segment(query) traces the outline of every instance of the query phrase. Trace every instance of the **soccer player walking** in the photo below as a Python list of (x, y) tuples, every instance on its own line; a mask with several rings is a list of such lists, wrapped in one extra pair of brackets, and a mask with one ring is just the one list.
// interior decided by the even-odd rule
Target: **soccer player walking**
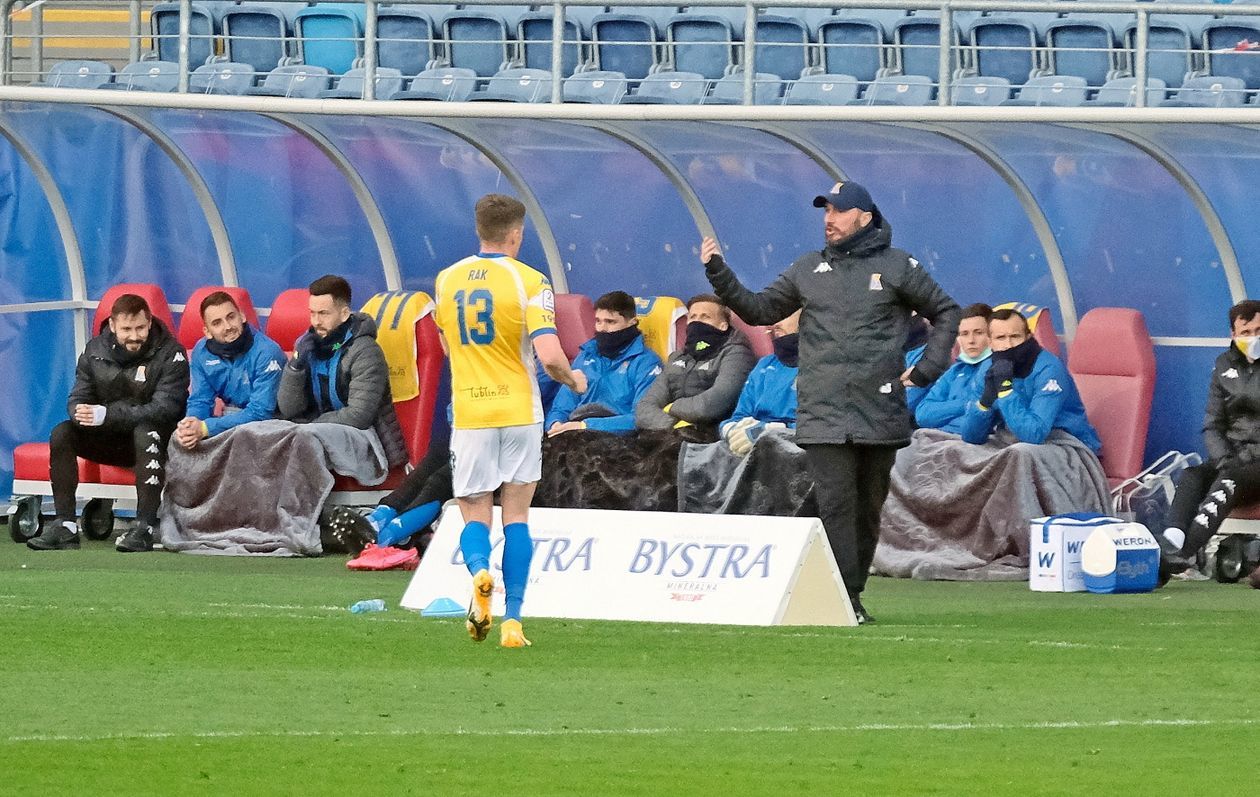
[(466, 627), (473, 641), (484, 641), (492, 625), (491, 598), (495, 586), (489, 563), (494, 491), (500, 490), (504, 536), (502, 569), (506, 608), (501, 630), (502, 647), (530, 646), (519, 621), (533, 550), (528, 524), (528, 511), (541, 471), (541, 450), (544, 418), (534, 366), (535, 353), (549, 377), (581, 394), (588, 387), (583, 373), (571, 369), (554, 328), (554, 295), (547, 277), (515, 259), (523, 239), (525, 208), (516, 198), (491, 193), (477, 201), (474, 218), (481, 251), (441, 271), (436, 280), (436, 321), (450, 362), (454, 421), (451, 442), (454, 493), (465, 523), (459, 546), (474, 583)]

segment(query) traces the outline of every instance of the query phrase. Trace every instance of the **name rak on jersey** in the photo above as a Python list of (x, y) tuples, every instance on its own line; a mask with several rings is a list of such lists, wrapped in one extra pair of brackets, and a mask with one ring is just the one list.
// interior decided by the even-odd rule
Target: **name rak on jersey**
[[(706, 580), (769, 578), (774, 545), (751, 546), (738, 543), (700, 542), (674, 542), (649, 538), (641, 538), (630, 560), (622, 565), (628, 574)], [(572, 570), (591, 571), (593, 558), (597, 555), (596, 540), (590, 537), (578, 539), (535, 536), (533, 540), (535, 566), (531, 569), (537, 573), (553, 572), (562, 573)], [(451, 565), (464, 566), (461, 550), (457, 547), (452, 552)], [(493, 548), (500, 548), (504, 541), (500, 538), (494, 542)], [(494, 568), (501, 570), (501, 565), (495, 563)]]

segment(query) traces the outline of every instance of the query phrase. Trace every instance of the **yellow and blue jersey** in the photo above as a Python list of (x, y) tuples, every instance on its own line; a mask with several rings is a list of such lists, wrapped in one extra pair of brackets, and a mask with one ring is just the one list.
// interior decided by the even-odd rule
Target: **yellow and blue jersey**
[(435, 319), (446, 343), (451, 364), (454, 429), (493, 428), (541, 423), (543, 418), (531, 339), (543, 334), (555, 334), (554, 295), (547, 277), (510, 256), (481, 254), (464, 259), (440, 272), (436, 280)]

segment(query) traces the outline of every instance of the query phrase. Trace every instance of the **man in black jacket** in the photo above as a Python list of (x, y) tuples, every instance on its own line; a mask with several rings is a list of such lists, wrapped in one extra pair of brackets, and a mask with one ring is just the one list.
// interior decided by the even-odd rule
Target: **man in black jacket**
[(154, 318), (144, 298), (125, 293), (112, 304), (107, 330), (90, 340), (78, 361), (75, 382), (67, 402), (70, 419), (54, 427), (50, 439), (50, 465), (56, 520), (26, 544), (35, 551), (80, 548), (75, 497), (78, 481), (76, 456), (97, 462), (134, 468), (137, 496), (136, 525), (116, 539), (116, 549), (122, 552), (151, 551), (165, 475), (168, 440), (185, 411), (189, 386), (189, 367), (185, 350), (158, 319)]
[[(836, 184), (828, 194), (815, 197), (813, 204), (824, 211), (825, 249), (803, 255), (764, 290), (756, 294), (745, 288), (723, 259), (713, 238), (702, 241), (701, 260), (717, 295), (749, 324), (771, 324), (802, 308), (799, 337), (798, 420), (796, 442), (806, 450), (821, 518), (860, 623), (872, 622), (860, 601), (878, 540), (880, 511), (889, 487), (889, 477), (897, 449), (907, 445), (913, 427), (904, 394), (908, 386), (928, 386), (948, 367), (961, 310), (911, 255), (891, 247), (891, 228), (863, 187), (853, 182)], [(917, 364), (903, 371), (903, 349), (914, 311), (931, 322), (933, 328), (925, 352)]]
[(1186, 570), (1235, 506), (1260, 500), (1260, 364), (1260, 300), (1245, 300), (1231, 307), (1228, 314), (1232, 340), (1230, 347), (1218, 356), (1213, 368), (1203, 428), (1204, 440), (1208, 456), (1205, 464), (1185, 470), (1178, 484), (1165, 530), (1157, 536), (1164, 551), (1163, 576)]

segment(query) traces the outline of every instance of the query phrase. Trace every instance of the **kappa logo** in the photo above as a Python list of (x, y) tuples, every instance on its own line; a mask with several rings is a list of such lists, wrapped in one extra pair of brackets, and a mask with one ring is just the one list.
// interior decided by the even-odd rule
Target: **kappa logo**
[(702, 371), (706, 371), (710, 370), (711, 362), (705, 362), (698, 366), (696, 370)]
[(272, 360), (264, 370), (264, 373), (268, 373), (282, 370), (282, 367), (277, 360)]
[(1217, 505), (1214, 503), (1208, 503), (1203, 506), (1204, 512), (1210, 514), (1214, 517), (1219, 517), (1219, 511)]
[(1225, 492), (1221, 490), (1218, 490), (1212, 493), (1211, 498), (1219, 502), (1224, 502), (1227, 497)]
[(884, 394), (891, 394), (893, 389), (892, 382), (882, 384), (879, 389), (879, 393)]
[(182, 352), (176, 352), (172, 362), (186, 362), (186, 358)]
[(159, 433), (155, 431), (148, 432), (148, 436), (155, 440), (161, 441), (161, 437)]
[(1221, 484), (1224, 489), (1232, 493), (1235, 488), (1235, 482), (1230, 479), (1222, 479)]
[(920, 264), (918, 260), (911, 256), (908, 259), (908, 265), (912, 268), (919, 268)]
[(151, 459), (146, 465), (146, 469), (153, 470), (160, 470), (161, 466), (159, 462), (155, 459)]
[(149, 485), (155, 486), (160, 484), (160, 480), (158, 479), (156, 475), (152, 475), (142, 483)]
[(681, 360), (676, 360), (673, 364), (677, 367), (684, 368), (686, 367), (686, 363)]
[(1200, 513), (1195, 517), (1194, 522), (1195, 524), (1200, 525), (1206, 527), (1208, 526), (1209, 520), (1206, 514)]
[(823, 262), (825, 263), (821, 263), (815, 268), (813, 273), (827, 273), (833, 271), (832, 267), (827, 263)]
[(655, 366), (652, 370), (651, 375), (654, 376), (658, 375), (662, 373), (662, 368), (659, 366)]
[(145, 449), (145, 453), (156, 454), (160, 453), (160, 451), (156, 444), (151, 444)]
[(1049, 393), (1053, 393), (1062, 392), (1062, 389), (1056, 379), (1051, 379), (1042, 387), (1042, 392)]
[(1231, 367), (1222, 374), (1222, 378), (1236, 379), (1240, 376), (1236, 369)]

